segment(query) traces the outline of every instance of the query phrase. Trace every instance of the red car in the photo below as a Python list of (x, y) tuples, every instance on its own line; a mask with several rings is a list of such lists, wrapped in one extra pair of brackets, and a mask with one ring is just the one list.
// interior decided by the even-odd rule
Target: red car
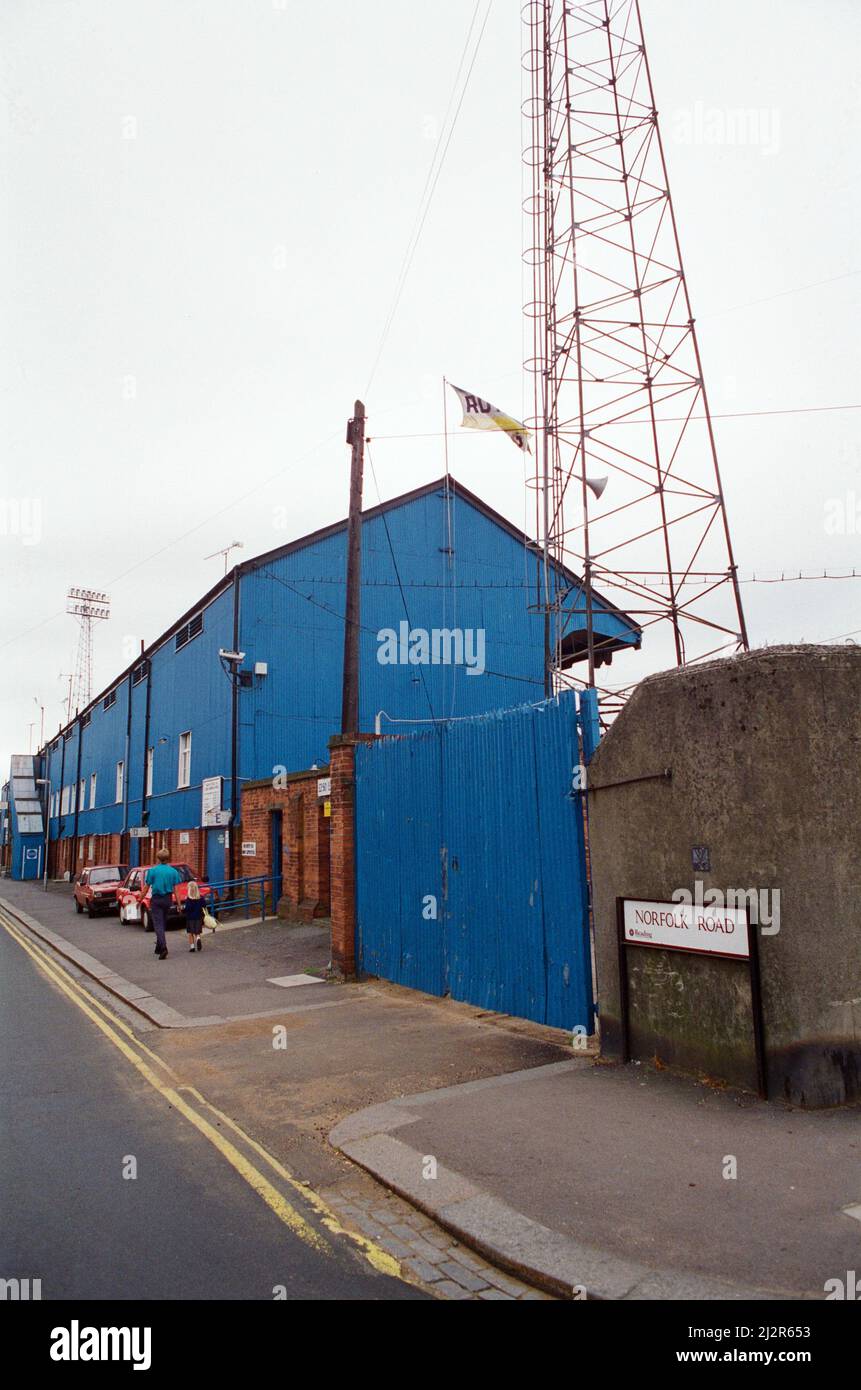
[[(116, 893), (121, 923), (140, 923), (146, 931), (155, 930), (149, 909), (151, 890), (145, 880), (147, 870), (155, 865), (144, 865), (130, 870)], [(199, 884), (201, 898), (205, 901), (211, 893), (210, 886), (198, 879), (187, 864), (172, 864), (181, 877), (175, 889), (175, 901), (172, 905), (168, 920), (175, 920), (181, 917), (181, 906), (187, 894), (189, 884), (193, 881)]]
[(101, 911), (111, 911), (117, 907), (117, 889), (128, 873), (128, 866), (108, 865), (98, 865), (86, 869), (74, 880), (74, 899), (76, 912), (80, 914), (86, 909), (91, 919)]

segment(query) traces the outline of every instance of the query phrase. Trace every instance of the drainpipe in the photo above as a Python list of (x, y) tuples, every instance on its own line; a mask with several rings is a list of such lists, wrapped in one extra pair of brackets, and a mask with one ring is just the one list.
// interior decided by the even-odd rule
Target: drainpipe
[(58, 811), (58, 833), (57, 837), (58, 845), (57, 857), (59, 858), (59, 847), (62, 843), (63, 831), (65, 822), (65, 818), (62, 812), (62, 804), (65, 785), (65, 765), (66, 743), (66, 734), (63, 730), (62, 737), (60, 780)]
[[(232, 663), (231, 714), (231, 820), (229, 832), (229, 876), (231, 880), (235, 878), (236, 830), (238, 814), (238, 724), (239, 702), (239, 676), (238, 663)], [(239, 652), (240, 606), (240, 573), (238, 565), (234, 571), (233, 588), (233, 651)]]
[(147, 660), (144, 731), (143, 764), (141, 791), (141, 826), (146, 826), (148, 822), (147, 795), (147, 767), (150, 731), (151, 697), (152, 662)]
[(80, 774), (82, 755), (83, 728), (81, 721), (81, 715), (78, 715), (77, 721), (78, 727), (78, 742), (76, 772), (74, 787), (74, 815), (72, 870), (76, 864), (78, 853), (78, 833), (80, 802)]
[(128, 688), (127, 721), (124, 750), (124, 766), (125, 770), (124, 785), (123, 825), (121, 835), (120, 858), (122, 862), (123, 850), (122, 840), (127, 836), (128, 830), (129, 793), (131, 768), (130, 755), (130, 747), (132, 712), (132, 670), (130, 669), (128, 677)]

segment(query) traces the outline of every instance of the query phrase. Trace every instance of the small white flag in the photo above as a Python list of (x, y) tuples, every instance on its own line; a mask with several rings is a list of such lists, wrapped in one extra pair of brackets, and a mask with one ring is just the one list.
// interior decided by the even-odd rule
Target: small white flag
[(462, 426), (484, 430), (500, 430), (507, 433), (519, 449), (532, 453), (528, 442), (532, 434), (523, 424), (475, 394), (464, 391), (450, 383), (459, 398), (463, 412)]

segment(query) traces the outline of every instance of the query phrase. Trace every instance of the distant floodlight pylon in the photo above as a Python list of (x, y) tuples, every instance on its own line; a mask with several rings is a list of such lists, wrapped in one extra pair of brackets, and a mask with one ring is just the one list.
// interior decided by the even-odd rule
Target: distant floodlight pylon
[(92, 623), (110, 618), (110, 598), (105, 592), (73, 586), (67, 592), (67, 612), (78, 619), (80, 630), (74, 675), (71, 682), (68, 704), (68, 718), (72, 718), (72, 712), (85, 708), (90, 702), (92, 691), (92, 666), (93, 660)]

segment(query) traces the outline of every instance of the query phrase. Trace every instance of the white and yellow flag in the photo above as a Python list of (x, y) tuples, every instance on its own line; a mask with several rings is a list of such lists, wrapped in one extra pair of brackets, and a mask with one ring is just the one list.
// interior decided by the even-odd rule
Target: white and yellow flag
[(523, 424), (475, 394), (467, 392), (449, 383), (459, 398), (463, 413), (462, 426), (482, 430), (500, 430), (507, 433), (519, 449), (532, 453), (529, 444), (530, 432)]

